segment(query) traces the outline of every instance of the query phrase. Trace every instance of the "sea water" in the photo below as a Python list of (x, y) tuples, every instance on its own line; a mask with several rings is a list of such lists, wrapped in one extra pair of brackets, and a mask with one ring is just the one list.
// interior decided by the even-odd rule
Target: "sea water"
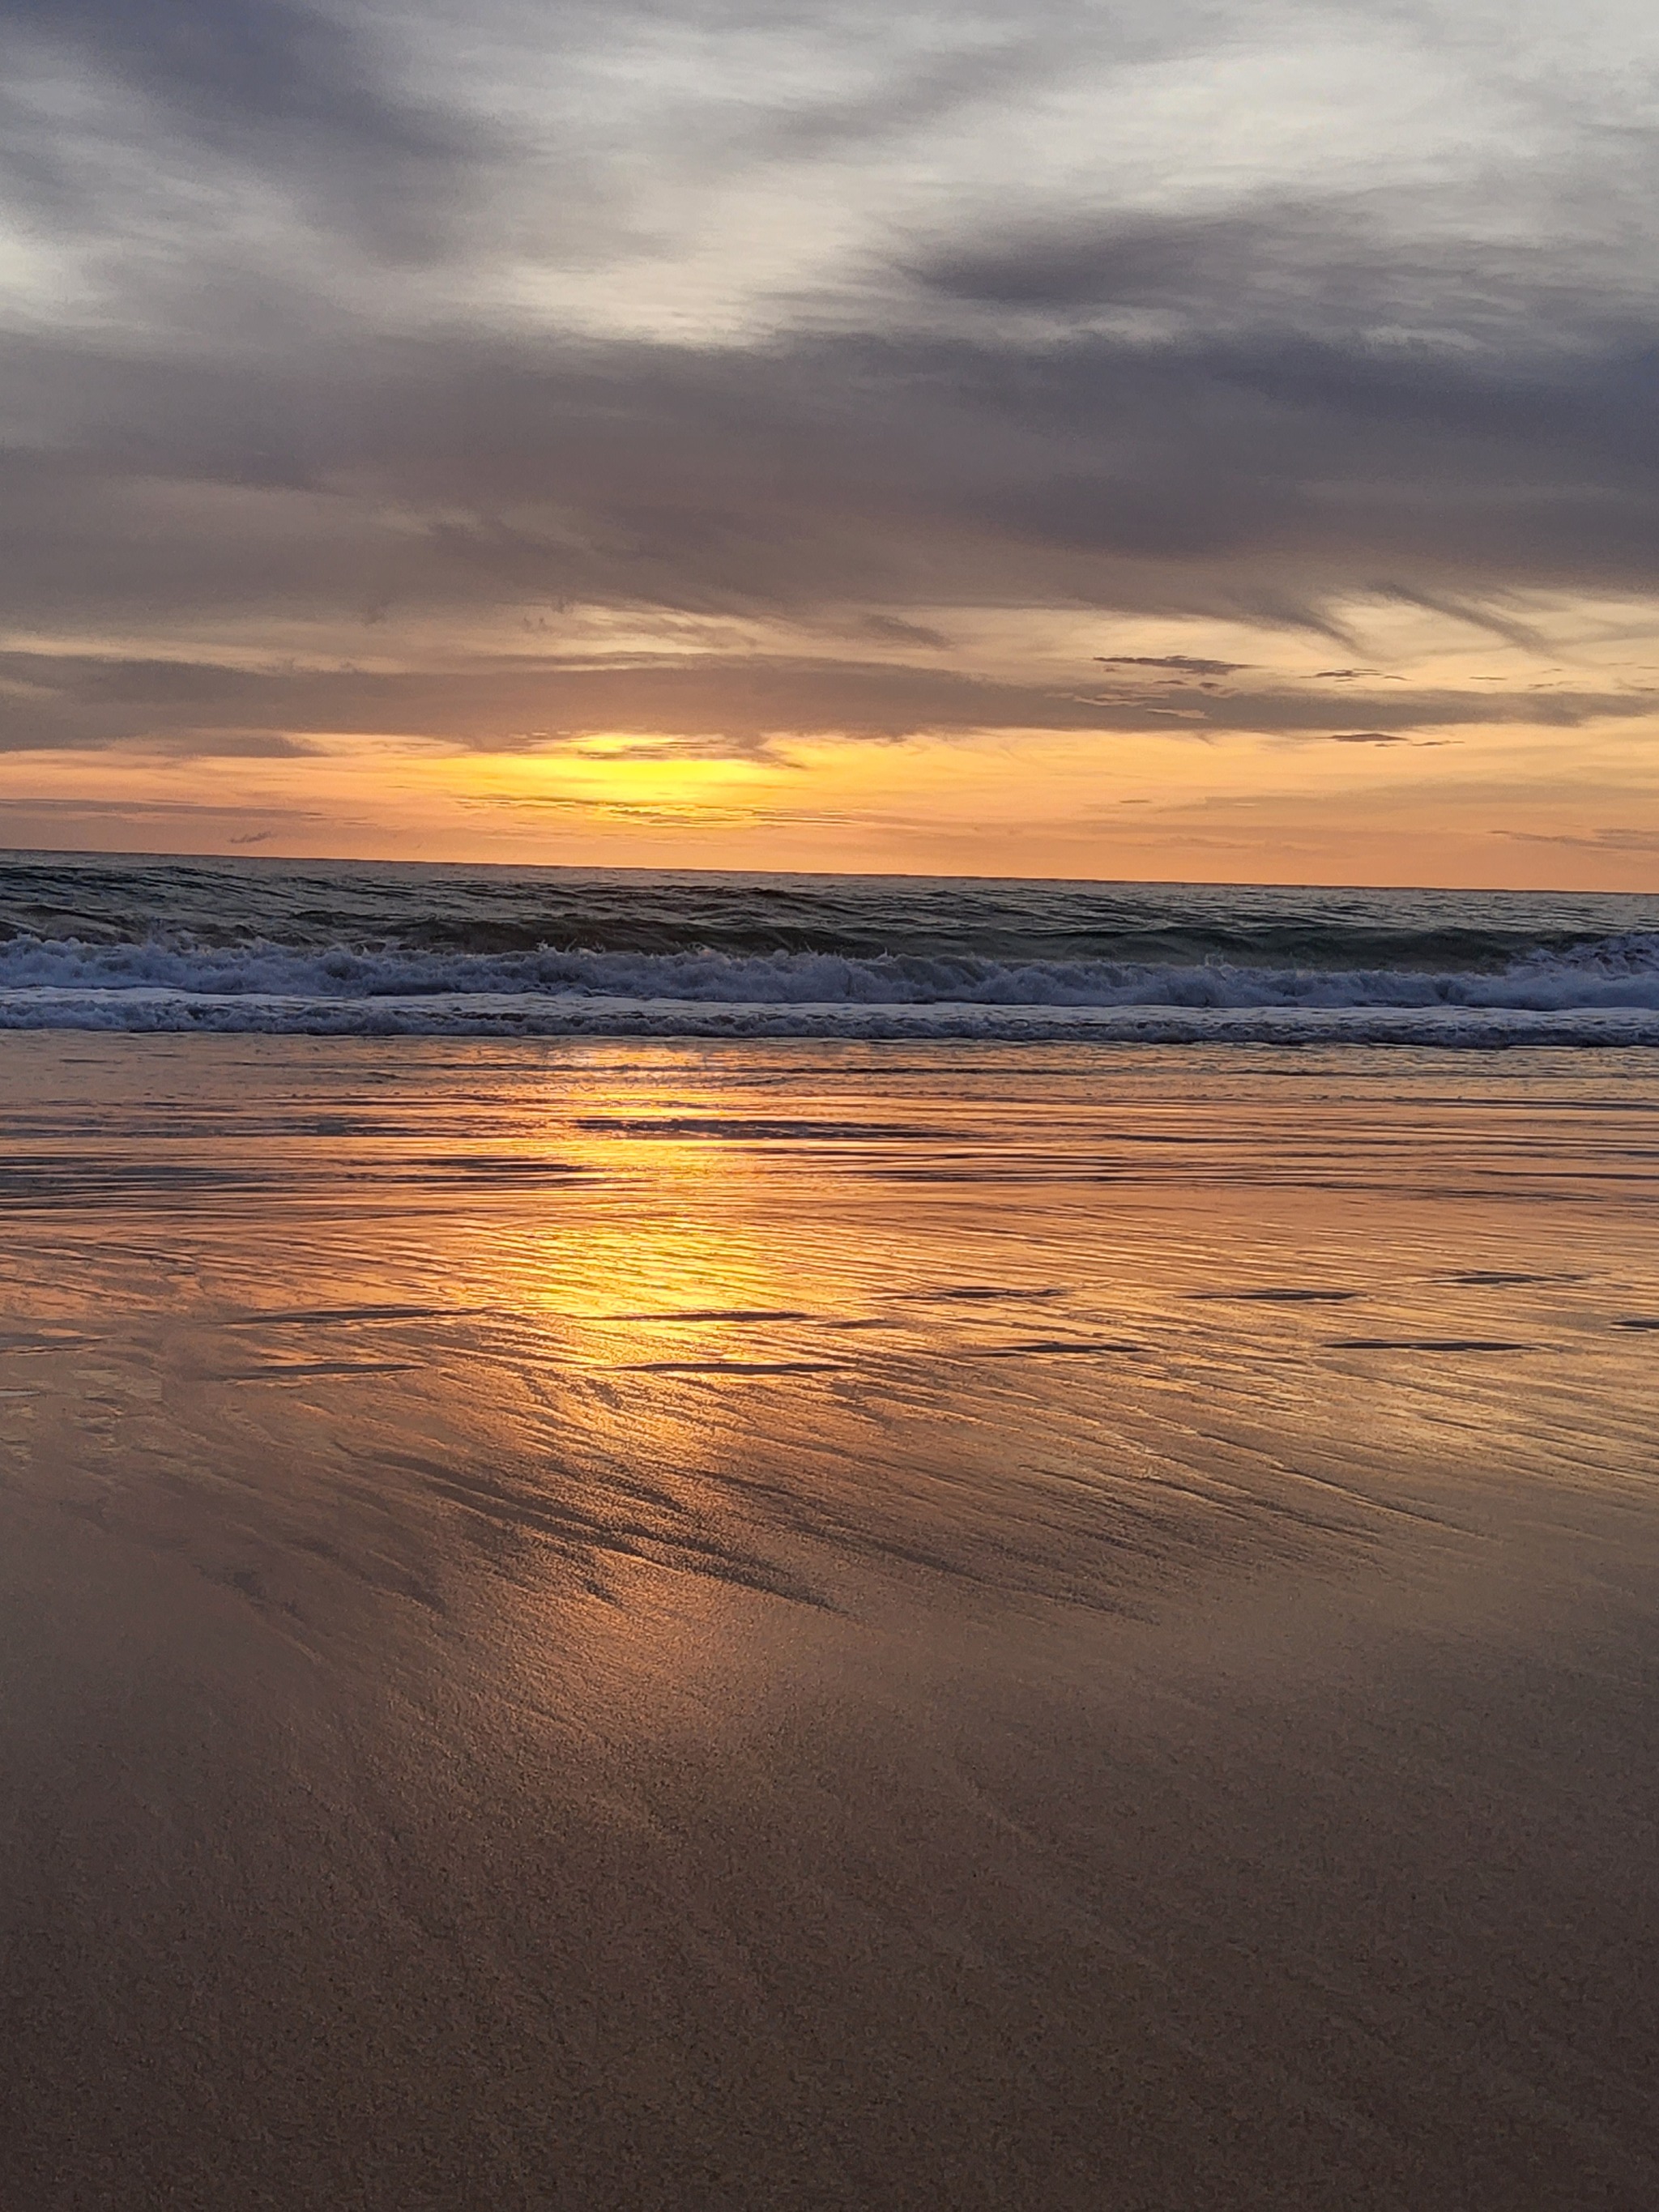
[(18, 854), (0, 858), (0, 1027), (360, 1035), (759, 1036), (1458, 1045), (1659, 1044), (1659, 898), (1619, 895), (1211, 886)]

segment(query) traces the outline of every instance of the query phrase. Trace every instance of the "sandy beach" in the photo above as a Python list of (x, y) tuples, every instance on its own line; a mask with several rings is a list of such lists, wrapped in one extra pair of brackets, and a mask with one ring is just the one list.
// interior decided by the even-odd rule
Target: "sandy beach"
[(0, 2202), (21, 2208), (508, 2207), (1645, 2208), (1659, 2199), (1659, 1492), (1655, 1457), (1659, 1090), (1644, 1055), (37, 1036), (4, 1040), (0, 1176), (0, 1906), (5, 2051)]

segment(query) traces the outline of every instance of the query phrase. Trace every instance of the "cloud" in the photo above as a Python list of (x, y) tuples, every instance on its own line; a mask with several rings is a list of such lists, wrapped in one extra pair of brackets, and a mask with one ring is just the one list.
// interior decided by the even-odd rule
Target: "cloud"
[(1157, 336), (1200, 332), (1229, 343), (1248, 343), (1255, 333), (1335, 345), (1369, 336), (1382, 368), (1405, 339), (1507, 342), (1523, 302), (1565, 336), (1583, 321), (1586, 306), (1622, 293), (1638, 270), (1650, 278), (1653, 264), (1618, 235), (1607, 181), (1583, 176), (1574, 185), (1582, 200), (1604, 195), (1602, 234), (1591, 222), (1565, 252), (1559, 224), (1539, 209), (1533, 224), (1516, 226), (1481, 194), (1337, 185), (1322, 197), (1252, 195), (1231, 204), (1181, 210), (1073, 208), (939, 243), (901, 259), (902, 272), (924, 295), (974, 309), (993, 325), (1040, 317), (1057, 329), (1123, 325)]
[[(106, 235), (161, 212), (184, 225), (211, 207), (204, 185), (223, 196), (254, 181), (291, 199), (313, 223), (392, 258), (429, 258), (452, 228), (442, 210), (466, 191), (490, 149), (490, 135), (476, 121), (399, 88), (389, 51), (325, 9), (281, 0), (8, 0), (0, 25), (9, 86), (3, 167), (13, 198), (40, 222)], [(183, 184), (185, 205), (170, 197), (169, 182)]]
[(1616, 853), (1659, 853), (1659, 829), (1603, 828), (1581, 834), (1499, 830), (1495, 833), (1509, 841), (1595, 852)]
[(1242, 672), (1247, 664), (1204, 659), (1183, 654), (1170, 654), (1157, 656), (1115, 654), (1094, 656), (1103, 665), (1141, 669), (1154, 669), (1191, 677), (1221, 677)]
[(877, 71), (875, 82), (848, 94), (784, 101), (749, 118), (744, 140), (750, 148), (798, 161), (906, 138), (982, 103), (1006, 103), (1024, 80), (1040, 83), (1048, 56), (1040, 19), (1034, 14), (1021, 23), (1010, 19), (990, 35), (975, 37), (971, 20), (964, 21), (969, 41), (965, 46), (927, 52), (890, 71)]
[(226, 362), (181, 338), (160, 355), (27, 331), (0, 345), (0, 374), (32, 437), (0, 456), (0, 562), (15, 623), (132, 623), (435, 613), (578, 602), (671, 613), (780, 614), (817, 623), (832, 605), (908, 623), (915, 606), (1090, 606), (1102, 612), (1292, 623), (1340, 638), (1340, 608), (1365, 595), (1437, 611), (1510, 641), (1540, 644), (1521, 600), (1539, 591), (1659, 591), (1659, 465), (1647, 338), (1587, 326), (1577, 348), (1525, 326), (1474, 352), (1309, 341), (1290, 333), (1134, 341), (1099, 331), (1033, 342), (1012, 334), (817, 331), (722, 347), (445, 331), (406, 343), (337, 329), (322, 312), (284, 343)]
[[(25, 830), (38, 824), (51, 835), (73, 834), (76, 824), (100, 830), (112, 824), (127, 824), (141, 833), (153, 834), (170, 824), (198, 829), (202, 834), (235, 844), (266, 842), (300, 826), (325, 825), (331, 829), (352, 826), (354, 817), (302, 805), (198, 801), (184, 798), (149, 799), (137, 796), (111, 799), (90, 795), (7, 793), (6, 817), (11, 829)], [(269, 825), (250, 834), (234, 835), (228, 825), (252, 821)]]
[[(410, 672), (248, 667), (213, 663), (0, 653), (0, 751), (157, 743), (172, 754), (304, 751), (306, 738), (387, 734), (482, 750), (517, 751), (574, 747), (601, 736), (641, 739), (668, 730), (680, 757), (750, 757), (786, 746), (791, 738), (825, 735), (887, 743), (923, 732), (963, 733), (992, 726), (1074, 730), (1142, 726), (1133, 702), (1104, 709), (1048, 685), (1002, 682), (925, 665), (789, 658), (661, 657), (599, 662), (547, 656)], [(660, 758), (669, 750), (653, 738), (642, 750)]]
[[(1458, 270), (1401, 246), (1390, 252), (1359, 208), (1294, 203), (1194, 213), (1127, 212), (1104, 216), (1084, 210), (1005, 228), (968, 242), (949, 242), (905, 264), (906, 272), (925, 289), (975, 306), (1063, 312), (1120, 307), (1173, 311), (1205, 320), (1281, 320), (1287, 304), (1322, 296), (1328, 307), (1363, 299), (1371, 310), (1404, 289), (1417, 296), (1453, 283)], [(1462, 273), (1467, 280), (1468, 250), (1464, 247)]]
[(452, 665), (401, 672), (347, 666), (318, 668), (0, 652), (0, 753), (119, 747), (170, 757), (302, 756), (326, 741), (381, 736), (483, 753), (574, 750), (601, 741), (612, 757), (789, 759), (792, 748), (815, 738), (890, 744), (916, 736), (966, 737), (993, 729), (1059, 733), (1294, 736), (1349, 744), (1425, 743), (1421, 732), (1528, 722), (1566, 732), (1596, 720), (1634, 722), (1659, 718), (1659, 692), (1621, 688), (1532, 694), (1438, 688), (1343, 695), (1373, 726), (1336, 734), (1328, 730), (1328, 701), (1288, 680), (1219, 696), (1176, 684), (1152, 699), (1073, 691), (1050, 682), (994, 679), (929, 664), (789, 656), (475, 657)]
[(860, 625), (866, 634), (879, 640), (939, 651), (948, 650), (950, 643), (948, 637), (936, 628), (889, 615), (877, 613), (865, 616)]
[(1039, 346), (1006, 338), (825, 333), (721, 349), (448, 333), (406, 346), (337, 333), (325, 325), (249, 361), (147, 356), (29, 332), (0, 347), (0, 372), (32, 439), (0, 457), (0, 569), (15, 622), (116, 627), (222, 619), (353, 618), (581, 603), (672, 613), (783, 615), (817, 623), (834, 607), (902, 623), (915, 606), (1050, 605), (1297, 624), (1341, 636), (1340, 607), (1364, 595), (1437, 611), (1512, 641), (1540, 642), (1518, 603), (1540, 590), (1659, 591), (1659, 468), (1645, 347), (1622, 335), (1546, 356), (1519, 332), (1507, 355), (1376, 356), (1373, 349), (1275, 338), (1146, 344), (1093, 332)]
[[(1457, 46), (1434, 6), (1381, 23), (1316, 9), (1291, 28), (1187, 8), (975, 5), (938, 21), (843, 3), (802, 15), (739, 1), (402, 10), (396, 19), (321, 0), (15, 0), (0, 22), (9, 67), (1, 170), (27, 298), (0, 331), (0, 581), (15, 635), (64, 647), (0, 665), (0, 745), (290, 751), (353, 732), (506, 749), (538, 730), (678, 732), (688, 745), (751, 755), (806, 732), (882, 740), (926, 729), (1021, 728), (1332, 732), (1271, 671), (1197, 653), (1091, 656), (1157, 702), (1084, 696), (1084, 673), (976, 673), (951, 661), (952, 611), (1127, 617), (1219, 619), (1303, 629), (1351, 655), (1356, 602), (1419, 610), (1535, 652), (1539, 593), (1659, 594), (1658, 276), (1644, 226), (1653, 152), (1639, 133), (1580, 127), (1567, 61), (1528, 60), (1529, 33), (1465, 25)], [(1334, 665), (1354, 743), (1445, 725), (1644, 716), (1588, 677), (1561, 694), (1486, 702)], [(410, 636), (599, 609), (626, 641), (603, 665), (413, 655)], [(631, 642), (706, 617), (848, 639), (855, 655), (638, 654)], [(360, 624), (373, 670), (283, 668), (285, 636)], [(1225, 137), (1235, 67), (1255, 85), (1247, 131), (1201, 170), (1200, 141)], [(1318, 160), (1297, 154), (1316, 72), (1335, 88)]]

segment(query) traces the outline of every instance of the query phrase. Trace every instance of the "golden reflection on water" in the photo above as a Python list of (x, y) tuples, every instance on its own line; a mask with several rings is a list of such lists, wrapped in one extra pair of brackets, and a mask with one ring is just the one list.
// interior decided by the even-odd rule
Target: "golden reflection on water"
[(1102, 1603), (1216, 1560), (1318, 1547), (1347, 1556), (1398, 1515), (1444, 1516), (1455, 1484), (1627, 1482), (1650, 1477), (1659, 1295), (1651, 1239), (1659, 1096), (1644, 1057), (576, 1045), (14, 1039), (9, 1058), (0, 1441), (91, 1511), (167, 1518), (169, 1483), (220, 1498), (275, 1579), (319, 1545), (394, 1589), (492, 1568), (616, 1596), (646, 1575), (723, 1578), (797, 1597), (822, 1595), (837, 1559)]

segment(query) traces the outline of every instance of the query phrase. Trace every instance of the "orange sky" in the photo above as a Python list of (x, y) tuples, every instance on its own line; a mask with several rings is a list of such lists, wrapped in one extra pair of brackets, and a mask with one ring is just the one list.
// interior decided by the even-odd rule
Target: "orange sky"
[[(754, 728), (751, 703), (720, 732), (720, 672), (737, 661), (729, 623), (702, 642), (715, 682), (698, 693), (690, 732), (668, 717), (562, 731), (442, 727), (476, 669), (479, 698), (498, 698), (505, 665), (517, 708), (557, 691), (543, 639), (514, 656), (499, 636), (423, 640), (416, 625), (380, 642), (407, 699), (421, 697), (422, 661), (436, 708), (420, 729), (310, 726), (299, 716), (277, 732), (180, 732), (141, 702), (157, 726), (85, 750), (33, 750), (0, 757), (9, 842), (72, 848), (1164, 879), (1424, 884), (1641, 890), (1659, 886), (1659, 669), (1642, 665), (1641, 608), (1558, 602), (1530, 611), (1538, 642), (1516, 642), (1424, 611), (1357, 605), (1344, 611), (1353, 651), (1335, 653), (1331, 639), (1217, 622), (1111, 622), (1048, 613), (916, 610), (914, 628), (938, 641), (902, 658), (1012, 695), (1060, 702), (1078, 726), (962, 725), (862, 732)], [(586, 666), (628, 681), (653, 670), (653, 700), (672, 708), (689, 641), (606, 637), (599, 617), (574, 641)], [(740, 666), (769, 655), (782, 696), (809, 643), (816, 687), (837, 642), (757, 634)], [(838, 665), (872, 678), (868, 639), (842, 645)], [(179, 665), (218, 668), (225, 655), (199, 642), (175, 650)], [(335, 678), (342, 664), (316, 653), (301, 665)], [(1157, 662), (1229, 666), (1224, 678)]]

